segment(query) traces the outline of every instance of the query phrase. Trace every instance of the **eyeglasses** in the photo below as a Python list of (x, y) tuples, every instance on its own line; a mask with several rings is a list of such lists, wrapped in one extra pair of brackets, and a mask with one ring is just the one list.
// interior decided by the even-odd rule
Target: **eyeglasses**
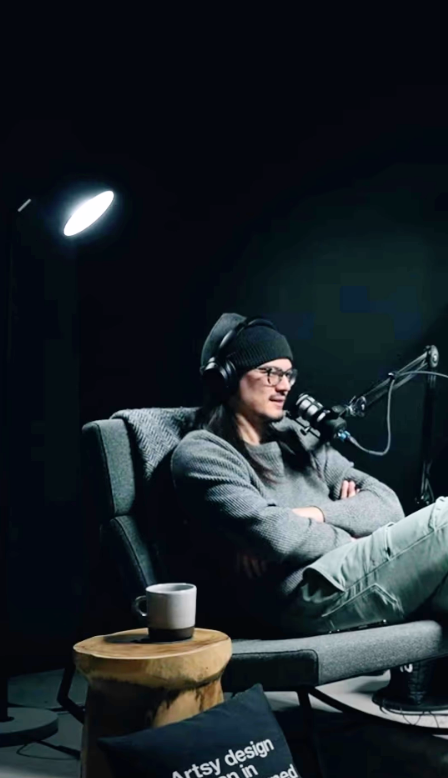
[(278, 368), (274, 367), (262, 367), (257, 369), (267, 376), (267, 381), (269, 385), (273, 386), (277, 386), (282, 380), (285, 375), (291, 387), (296, 381), (298, 373), (298, 369), (294, 368), (284, 371)]

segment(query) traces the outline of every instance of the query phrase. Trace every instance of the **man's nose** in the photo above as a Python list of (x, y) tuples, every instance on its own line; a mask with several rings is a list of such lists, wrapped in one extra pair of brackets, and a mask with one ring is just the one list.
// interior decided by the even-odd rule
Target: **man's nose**
[(285, 392), (289, 392), (289, 391), (291, 387), (290, 382), (287, 376), (283, 375), (279, 383), (278, 383), (276, 389)]

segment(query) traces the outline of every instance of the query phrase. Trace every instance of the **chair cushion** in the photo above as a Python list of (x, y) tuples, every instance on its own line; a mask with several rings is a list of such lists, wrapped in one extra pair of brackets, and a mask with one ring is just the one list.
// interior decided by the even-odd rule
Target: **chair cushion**
[(448, 630), (435, 621), (425, 620), (377, 628), (300, 638), (254, 640), (236, 639), (232, 641), (233, 651), (232, 658), (223, 676), (223, 687), (225, 691), (236, 691), (260, 682), (266, 690), (275, 691), (292, 690), (302, 685), (317, 686), (426, 659), (448, 655)]

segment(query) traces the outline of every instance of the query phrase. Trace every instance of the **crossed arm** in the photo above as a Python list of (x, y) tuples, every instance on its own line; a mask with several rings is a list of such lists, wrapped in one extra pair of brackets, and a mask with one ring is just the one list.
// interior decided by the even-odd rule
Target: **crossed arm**
[[(323, 513), (320, 509), (310, 505), (309, 507), (292, 509), (297, 515), (312, 518), (317, 521), (324, 522), (325, 518)], [(339, 499), (343, 499), (355, 496), (359, 493), (360, 489), (356, 485), (354, 481), (350, 480), (343, 480)]]
[[(255, 557), (242, 552), (238, 552), (236, 558), (236, 573), (243, 574), (252, 579), (261, 576), (267, 569), (268, 563)], [(324, 522), (325, 518), (323, 512), (318, 508), (313, 505), (308, 507), (292, 509), (295, 514), (313, 519), (319, 522)], [(340, 499), (346, 499), (356, 496), (360, 491), (353, 480), (343, 480), (340, 493)], [(356, 537), (351, 539), (355, 541)]]
[(353, 467), (353, 463), (330, 447), (321, 447), (314, 453), (315, 467), (328, 490), (317, 497), (319, 508), (314, 506), (287, 508), (264, 496), (253, 478), (247, 461), (226, 441), (206, 431), (199, 430), (188, 433), (175, 450), (171, 462), (173, 481), (179, 499), (191, 518), (192, 523), (198, 530), (203, 527), (212, 534), (225, 537), (245, 554), (276, 564), (285, 562), (302, 567), (343, 544), (370, 534), (385, 523), (400, 520), (404, 515), (397, 497), (389, 487)]

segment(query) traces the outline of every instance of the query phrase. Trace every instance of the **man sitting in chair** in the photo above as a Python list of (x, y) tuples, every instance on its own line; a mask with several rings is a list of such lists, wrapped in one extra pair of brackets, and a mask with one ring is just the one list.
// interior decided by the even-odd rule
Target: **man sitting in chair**
[(398, 623), (415, 614), (442, 619), (448, 613), (448, 498), (442, 496), (432, 504), (406, 517), (395, 493), (387, 485), (357, 469), (329, 443), (310, 442), (297, 423), (285, 415), (284, 404), (297, 375), (290, 346), (284, 336), (269, 322), (226, 313), (215, 323), (202, 349), (201, 370), (205, 393), (199, 428), (185, 435), (172, 457), (172, 474), (177, 495), (189, 518), (190, 529), (198, 554), (196, 560), (199, 586), (206, 586), (213, 597), (225, 599), (230, 608), (239, 606), (249, 616), (288, 635), (310, 635), (385, 623)]

